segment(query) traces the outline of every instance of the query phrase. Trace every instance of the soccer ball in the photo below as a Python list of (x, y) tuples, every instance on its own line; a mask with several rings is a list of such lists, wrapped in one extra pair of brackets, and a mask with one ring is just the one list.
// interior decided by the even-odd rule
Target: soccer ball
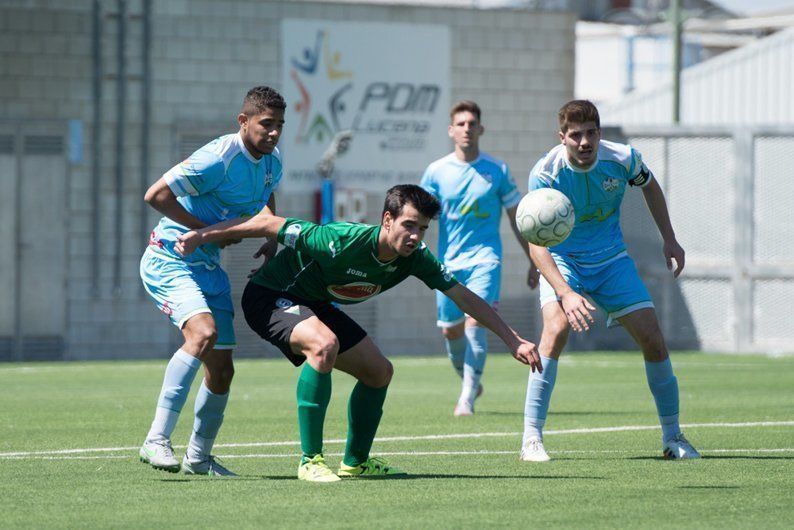
[(532, 244), (546, 247), (560, 244), (567, 238), (573, 228), (575, 220), (575, 215), (573, 206), (569, 199), (561, 192), (551, 188), (542, 188), (530, 192), (524, 196), (518, 205), (516, 213), (516, 224), (523, 238)]

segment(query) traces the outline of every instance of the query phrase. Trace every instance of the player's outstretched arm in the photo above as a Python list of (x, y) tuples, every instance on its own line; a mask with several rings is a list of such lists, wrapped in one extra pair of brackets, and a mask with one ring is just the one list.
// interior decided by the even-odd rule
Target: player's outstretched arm
[(499, 336), (510, 349), (513, 355), (519, 362), (529, 365), (533, 371), (542, 372), (542, 367), (536, 345), (522, 338), (502, 320), (500, 316), (492, 309), (488, 303), (461, 284), (457, 284), (443, 293), (454, 301), (462, 311), (474, 318), (481, 324)]
[(573, 290), (564, 279), (549, 251), (546, 247), (535, 245), (528, 243), (532, 258), (543, 276), (549, 283), (560, 298), (560, 302), (570, 325), (577, 332), (589, 330), (588, 320), (591, 324), (594, 320), (590, 312), (596, 310), (588, 300)]
[[(648, 208), (663, 239), (663, 251), (668, 270), (673, 270), (673, 276), (677, 278), (683, 269), (685, 264), (685, 252), (678, 242), (675, 236), (670, 219), (666, 201), (661, 187), (656, 179), (652, 179), (649, 183), (642, 188), (643, 194)], [(674, 271), (672, 260), (675, 260), (676, 267)]]
[(539, 283), (539, 272), (532, 259), (527, 242), (522, 236), (516, 222), (517, 205), (506, 209), (510, 226), (511, 229), (519, 245), (527, 257), (529, 263), (529, 267), (527, 279), (527, 284), (531, 289), (535, 289)]
[(176, 196), (166, 182), (165, 177), (162, 177), (152, 185), (145, 194), (144, 201), (166, 217), (182, 225), (192, 229), (198, 229), (206, 226), (206, 224), (188, 212), (178, 201)]
[(189, 232), (180, 236), (174, 248), (180, 255), (189, 255), (201, 244), (209, 243), (233, 239), (241, 239), (259, 237), (264, 237), (275, 240), (280, 229), (286, 223), (284, 218), (269, 214), (266, 208), (255, 216), (248, 218), (237, 218), (219, 223), (197, 230)]

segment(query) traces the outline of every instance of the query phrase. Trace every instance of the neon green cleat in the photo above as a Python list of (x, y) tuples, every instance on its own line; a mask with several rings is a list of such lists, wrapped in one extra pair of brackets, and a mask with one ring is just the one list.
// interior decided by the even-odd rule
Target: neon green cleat
[(341, 480), (326, 464), (322, 455), (318, 454), (311, 458), (301, 462), (298, 471), (298, 479), (310, 482), (337, 482)]
[(379, 457), (372, 457), (357, 466), (348, 466), (342, 463), (337, 475), (344, 478), (380, 478), (403, 477), (408, 475), (408, 473), (397, 467), (390, 465), (386, 459)]

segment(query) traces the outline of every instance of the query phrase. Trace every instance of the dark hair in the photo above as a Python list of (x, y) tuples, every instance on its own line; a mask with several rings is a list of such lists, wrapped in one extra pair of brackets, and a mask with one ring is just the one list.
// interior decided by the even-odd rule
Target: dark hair
[(392, 187), (387, 192), (384, 204), (383, 213), (389, 212), (393, 218), (397, 218), (402, 212), (405, 204), (409, 203), (413, 206), (423, 215), (431, 219), (436, 218), (441, 208), (439, 201), (432, 195), (420, 186), (412, 184), (401, 184)]
[(470, 112), (476, 116), (478, 122), (482, 121), (481, 120), (481, 110), (477, 103), (473, 101), (469, 100), (461, 100), (453, 105), (450, 111), (450, 119), (453, 120), (455, 115), (461, 112)]
[(268, 108), (275, 109), (286, 109), (286, 104), (282, 96), (275, 90), (267, 86), (257, 86), (250, 89), (247, 93), (244, 99), (241, 112), (249, 117), (263, 112)]
[(580, 124), (593, 121), (600, 130), (600, 119), (598, 111), (594, 104), (588, 100), (572, 100), (561, 107), (558, 113), (559, 128), (562, 133), (566, 133), (571, 123)]

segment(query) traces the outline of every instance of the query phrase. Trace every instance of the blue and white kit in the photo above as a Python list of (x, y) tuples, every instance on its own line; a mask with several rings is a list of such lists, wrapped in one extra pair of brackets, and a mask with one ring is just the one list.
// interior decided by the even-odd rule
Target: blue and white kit
[[(185, 210), (208, 225), (236, 218), (254, 216), (263, 209), (282, 178), (282, 161), (278, 149), (257, 159), (248, 152), (238, 132), (220, 137), (199, 149), (164, 175), (167, 184)], [(220, 247), (213, 243), (201, 245), (189, 256), (180, 256), (174, 250), (177, 237), (191, 230), (164, 216), (153, 231), (140, 265), (140, 273), (146, 290), (154, 299), (159, 309), (170, 317), (173, 323), (181, 328), (188, 319), (196, 314), (208, 312), (214, 316), (218, 333), (216, 349), (231, 349), (236, 345), (232, 322), (234, 313), (228, 276), (220, 267)]]
[[(492, 305), (497, 305), (499, 297), (502, 245), (499, 233), (500, 218), (502, 209), (511, 208), (517, 205), (521, 197), (505, 163), (484, 153), (471, 162), (463, 162), (453, 152), (429, 165), (419, 184), (443, 203), (439, 224), (439, 240), (438, 255), (457, 280)], [(438, 320), (439, 327), (449, 327), (461, 323), (466, 317), (453, 301), (439, 292), (437, 296)]]
[[(577, 293), (589, 295), (608, 315), (607, 326), (617, 325), (616, 319), (639, 309), (654, 307), (650, 296), (626, 250), (620, 225), (620, 208), (627, 185), (645, 187), (654, 177), (642, 160), (640, 153), (628, 145), (602, 140), (597, 151), (597, 160), (588, 168), (576, 168), (567, 159), (565, 145), (559, 145), (553, 149), (536, 164), (529, 176), (529, 190), (552, 188), (563, 192), (572, 201), (576, 217), (575, 225), (569, 237), (562, 243), (549, 249), (564, 279)], [(549, 283), (542, 277), (539, 285), (541, 306), (559, 299)]]

